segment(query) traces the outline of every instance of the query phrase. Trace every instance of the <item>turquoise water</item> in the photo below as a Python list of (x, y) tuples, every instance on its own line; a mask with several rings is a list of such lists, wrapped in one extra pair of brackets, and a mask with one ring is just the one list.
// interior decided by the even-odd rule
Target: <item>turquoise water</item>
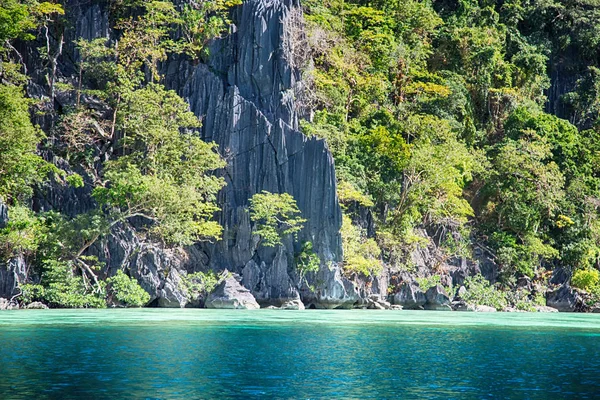
[(347, 399), (438, 398), (442, 399), (489, 398), (600, 398), (600, 315), (580, 314), (489, 314), (407, 311), (286, 311), (268, 310), (248, 311), (143, 309), (139, 310), (32, 310), (0, 312), (0, 399), (139, 398), (184, 399), (264, 398), (301, 399), (324, 398)]

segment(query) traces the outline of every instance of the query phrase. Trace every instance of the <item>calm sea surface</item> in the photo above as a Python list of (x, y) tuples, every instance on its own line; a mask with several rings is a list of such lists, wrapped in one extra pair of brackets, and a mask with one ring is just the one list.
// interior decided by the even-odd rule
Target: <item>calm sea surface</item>
[(418, 311), (281, 311), (271, 310), (243, 311), (142, 309), (138, 310), (33, 310), (0, 312), (0, 399), (107, 399), (130, 398), (190, 399), (261, 398), (302, 399), (329, 398), (333, 399), (502, 398), (528, 399), (557, 398), (600, 398), (600, 315), (568, 314), (496, 314)]

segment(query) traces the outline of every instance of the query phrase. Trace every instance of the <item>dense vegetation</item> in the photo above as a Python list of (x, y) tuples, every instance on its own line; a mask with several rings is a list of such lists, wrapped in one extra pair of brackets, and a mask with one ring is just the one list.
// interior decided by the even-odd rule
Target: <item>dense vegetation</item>
[[(513, 289), (518, 278), (525, 276), (544, 283), (551, 269), (561, 267), (573, 275), (573, 286), (599, 293), (600, 241), (600, 0), (551, 0), (540, 2), (521, 0), (303, 0), (303, 13), (290, 13), (289, 62), (302, 71), (305, 84), (297, 99), (304, 134), (325, 138), (335, 158), (343, 220), (344, 271), (349, 275), (377, 275), (386, 265), (412, 272), (411, 250), (434, 243), (441, 249), (432, 276), (443, 274), (445, 262), (457, 257), (471, 258), (476, 246), (488, 253), (500, 267), (500, 284)], [(103, 306), (107, 299), (121, 305), (143, 305), (147, 300), (137, 283), (121, 272), (114, 277), (99, 276), (102, 264), (87, 251), (99, 240), (127, 223), (137, 236), (171, 247), (220, 238), (221, 228), (213, 219), (223, 180), (210, 173), (226, 165), (215, 145), (198, 139), (199, 121), (181, 97), (164, 87), (159, 65), (174, 53), (197, 61), (206, 56), (206, 43), (227, 31), (229, 9), (242, 0), (216, 0), (177, 5), (170, 1), (111, 0), (114, 38), (75, 42), (80, 59), (72, 79), (59, 79), (56, 68), (64, 46), (65, 15), (61, 2), (0, 0), (0, 200), (9, 206), (10, 222), (0, 230), (1, 258), (21, 256), (33, 267), (31, 284), (23, 286), (23, 298), (66, 307)], [(277, 246), (300, 230), (304, 222), (291, 195), (262, 192), (251, 198), (250, 217), (264, 246)], [(35, 214), (31, 206), (34, 189), (48, 179), (57, 185), (91, 188), (95, 208), (76, 216), (54, 211)], [(46, 95), (34, 101), (23, 91), (30, 78), (17, 44), (37, 43)], [(300, 273), (319, 270), (319, 261), (308, 241), (295, 259)], [(471, 295), (500, 308), (507, 301), (487, 296), (490, 288), (475, 277), (467, 282)], [(186, 280), (192, 293), (215, 283), (203, 274)], [(73, 96), (75, 104), (59, 112), (52, 103), (58, 94)], [(364, 209), (374, 217), (374, 232), (364, 229)], [(31, 121), (44, 121), (44, 132)]]
[(599, 268), (600, 228), (598, 217), (600, 178), (598, 127), (600, 36), (600, 2), (593, 0), (560, 0), (537, 2), (522, 0), (408, 0), (404, 1), (304, 0), (308, 37), (299, 39), (310, 45), (311, 55), (303, 58), (304, 78), (312, 84), (302, 93), (303, 105), (314, 111), (303, 127), (305, 134), (326, 138), (335, 157), (340, 189), (339, 196), (349, 215), (358, 218), (357, 207), (368, 207), (377, 221), (375, 237), (386, 261), (409, 271), (412, 267), (409, 255), (411, 249), (432, 240), (445, 249), (442, 260), (457, 256), (471, 257), (474, 246), (485, 248), (500, 266), (500, 281), (511, 288), (520, 276), (543, 279), (546, 271), (560, 266), (570, 270)]
[[(9, 223), (0, 230), (0, 249), (4, 259), (19, 255), (35, 268), (30, 277), (35, 283), (22, 285), (24, 301), (41, 300), (58, 307), (100, 307), (106, 304), (140, 306), (148, 303), (149, 295), (121, 270), (113, 277), (100, 277), (101, 262), (86, 251), (97, 241), (128, 221), (138, 236), (148, 238), (165, 246), (178, 246), (221, 237), (221, 227), (212, 219), (217, 207), (216, 196), (225, 181), (209, 173), (225, 165), (214, 144), (202, 142), (197, 133), (200, 122), (183, 99), (163, 86), (158, 64), (172, 53), (184, 54), (192, 58), (202, 57), (206, 43), (228, 28), (227, 10), (241, 1), (209, 1), (177, 8), (173, 2), (124, 0), (112, 2), (116, 38), (75, 42), (81, 57), (76, 80), (57, 79), (57, 63), (64, 46), (64, 11), (61, 3), (3, 0), (0, 4), (0, 35), (2, 62), (0, 92), (1, 121), (0, 152), (0, 199), (9, 206)], [(90, 186), (96, 207), (75, 217), (54, 211), (35, 214), (31, 209), (32, 187), (46, 179), (75, 187)], [(29, 79), (23, 59), (13, 42), (31, 40), (45, 38), (45, 46), (39, 49), (41, 59), (46, 61), (47, 96), (35, 104), (24, 96), (23, 87)], [(64, 160), (60, 168), (40, 158), (38, 148), (45, 135), (31, 121), (30, 112), (35, 110), (50, 122), (50, 140), (41, 143), (52, 154)], [(72, 94), (77, 102), (68, 109), (56, 110), (52, 103), (58, 93)], [(186, 280), (191, 291), (197, 291), (201, 275)]]

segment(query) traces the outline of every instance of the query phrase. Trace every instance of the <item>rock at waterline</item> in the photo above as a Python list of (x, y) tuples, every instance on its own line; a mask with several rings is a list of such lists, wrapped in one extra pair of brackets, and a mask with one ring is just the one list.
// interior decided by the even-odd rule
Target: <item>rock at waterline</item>
[(221, 282), (209, 296), (208, 296), (205, 304), (207, 308), (220, 309), (259, 309), (260, 307), (256, 300), (249, 290), (244, 287), (233, 277), (229, 277)]
[(569, 312), (576, 311), (582, 302), (581, 296), (566, 284), (565, 284), (556, 289), (547, 293), (547, 306), (554, 308), (562, 312)]
[(10, 302), (9, 300), (4, 298), (0, 298), (0, 310), (8, 310), (19, 309), (19, 308), (18, 304)]
[(425, 308), (429, 310), (446, 311), (450, 311), (453, 309), (450, 305), (450, 299), (445, 290), (442, 286), (439, 284), (428, 289), (425, 294), (426, 300)]
[(393, 303), (396, 305), (401, 305), (405, 309), (419, 309), (426, 304), (426, 296), (419, 287), (412, 283), (404, 282), (400, 287), (398, 292), (393, 297)]
[(282, 305), (280, 309), (285, 310), (305, 310), (305, 307), (301, 300), (297, 299), (295, 300), (290, 300), (286, 302)]
[(40, 302), (33, 302), (24, 307), (27, 309), (48, 309), (49, 307), (44, 304)]

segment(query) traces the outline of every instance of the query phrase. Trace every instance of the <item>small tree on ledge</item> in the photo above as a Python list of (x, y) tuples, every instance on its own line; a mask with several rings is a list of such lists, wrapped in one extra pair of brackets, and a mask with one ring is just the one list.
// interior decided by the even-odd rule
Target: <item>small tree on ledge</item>
[(267, 191), (263, 191), (252, 196), (250, 200), (250, 220), (256, 224), (255, 233), (261, 237), (261, 242), (264, 246), (273, 247), (282, 244), (282, 238), (287, 235), (296, 234), (302, 229), (306, 220), (300, 217), (300, 211), (297, 206), (295, 199), (289, 193), (275, 194)]

